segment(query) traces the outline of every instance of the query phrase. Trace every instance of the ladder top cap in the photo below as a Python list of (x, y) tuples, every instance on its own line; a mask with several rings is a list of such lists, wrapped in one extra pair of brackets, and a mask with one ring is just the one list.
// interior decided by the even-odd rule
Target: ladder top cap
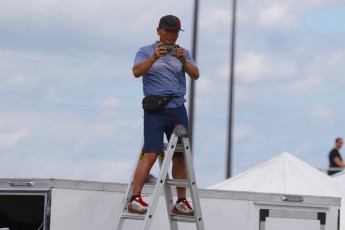
[(174, 129), (174, 133), (179, 137), (187, 137), (189, 136), (188, 133), (187, 129), (182, 125), (178, 124), (180, 125), (176, 125)]

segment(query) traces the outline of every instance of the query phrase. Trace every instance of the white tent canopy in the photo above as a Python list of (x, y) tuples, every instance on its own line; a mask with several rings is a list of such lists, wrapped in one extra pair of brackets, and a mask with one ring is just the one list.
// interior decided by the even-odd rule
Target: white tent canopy
[(268, 161), (220, 183), (210, 187), (210, 189), (256, 192), (265, 193), (276, 193), (302, 195), (320, 196), (333, 197), (341, 197), (341, 192), (336, 182), (332, 178), (299, 159), (288, 153), (284, 152)]

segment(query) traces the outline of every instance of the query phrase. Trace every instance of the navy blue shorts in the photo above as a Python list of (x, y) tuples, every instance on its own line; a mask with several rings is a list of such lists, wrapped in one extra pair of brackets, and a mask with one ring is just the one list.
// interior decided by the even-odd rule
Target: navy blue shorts
[[(150, 113), (144, 112), (144, 153), (154, 153), (159, 154), (163, 151), (164, 137), (164, 132), (168, 141), (169, 140), (173, 131), (175, 125), (179, 124), (183, 125), (188, 130), (188, 119), (186, 109), (184, 105), (177, 108), (166, 108), (162, 111), (158, 113)], [(181, 155), (181, 153), (175, 153), (175, 155)]]

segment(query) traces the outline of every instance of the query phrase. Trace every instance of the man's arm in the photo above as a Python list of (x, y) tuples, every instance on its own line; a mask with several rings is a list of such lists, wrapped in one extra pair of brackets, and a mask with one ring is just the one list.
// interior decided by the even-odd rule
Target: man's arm
[(342, 161), (337, 155), (335, 158), (334, 156), (334, 161), (337, 166), (340, 167), (345, 167), (345, 165)]
[(142, 76), (148, 72), (148, 71), (154, 63), (155, 61), (159, 59), (159, 57), (157, 58), (154, 54), (149, 57), (149, 58), (144, 61), (140, 63), (135, 65), (132, 69), (134, 77), (138, 78)]
[(200, 74), (199, 73), (199, 69), (186, 59), (186, 61), (183, 61), (187, 63), (183, 64), (184, 66), (185, 71), (191, 78), (195, 80), (199, 78)]
[(153, 54), (147, 59), (137, 64), (132, 68), (133, 74), (137, 79), (147, 73), (154, 63), (156, 61), (162, 56), (165, 55), (166, 51), (165, 48), (161, 47), (161, 44), (163, 43), (158, 43), (157, 47), (155, 49)]

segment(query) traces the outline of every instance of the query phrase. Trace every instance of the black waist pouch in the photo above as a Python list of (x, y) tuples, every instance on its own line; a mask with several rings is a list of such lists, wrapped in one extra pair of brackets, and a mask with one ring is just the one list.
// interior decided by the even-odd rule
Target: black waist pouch
[(172, 96), (158, 96), (152, 95), (145, 97), (142, 101), (142, 108), (143, 108), (145, 112), (152, 113), (157, 113), (163, 110), (166, 105), (174, 98), (176, 97)]

